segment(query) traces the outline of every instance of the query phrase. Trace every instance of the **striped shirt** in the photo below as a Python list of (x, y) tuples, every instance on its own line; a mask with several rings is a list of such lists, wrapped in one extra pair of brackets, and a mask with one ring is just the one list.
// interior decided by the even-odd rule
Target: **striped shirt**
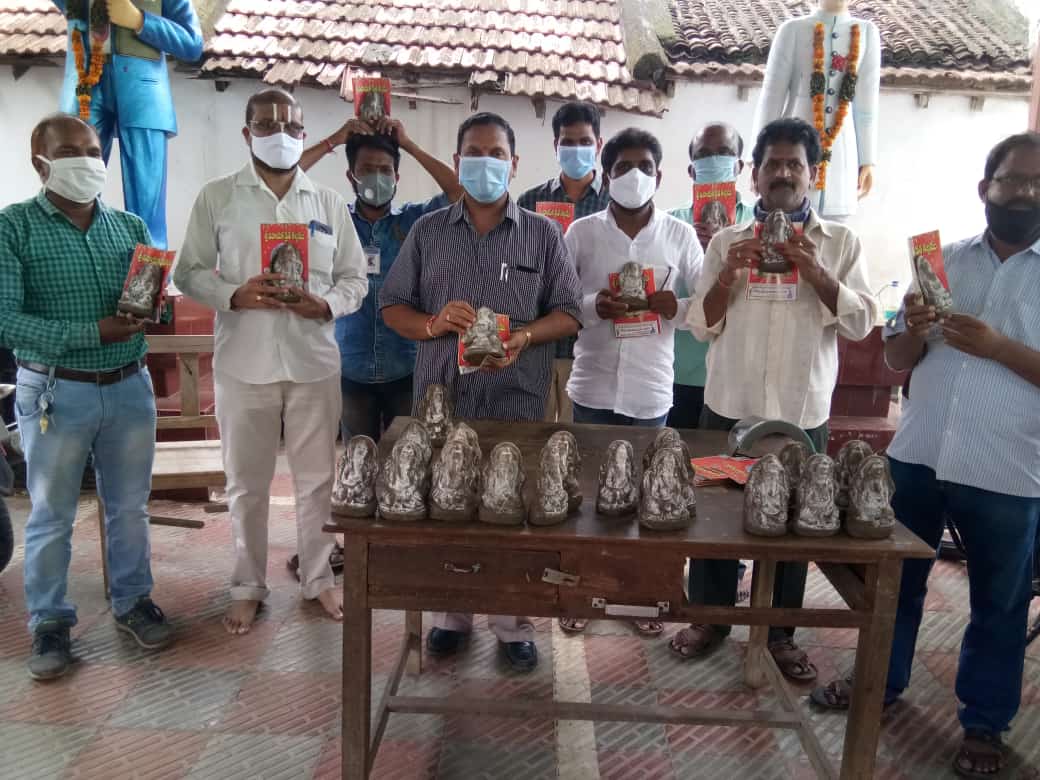
[(135, 244), (151, 244), (147, 227), (138, 216), (106, 206), (98, 199), (92, 221), (86, 231), (80, 230), (41, 191), (36, 197), (0, 210), (0, 345), (13, 349), (18, 359), (79, 370), (96, 371), (114, 369), (141, 359), (148, 350), (143, 335), (137, 333), (125, 342), (101, 344), (97, 321), (115, 315)]
[[(1004, 494), (1032, 498), (1040, 497), (1040, 389), (995, 361), (970, 356), (948, 345), (940, 338), (929, 341), (924, 356), (913, 369), (908, 400), (904, 402), (899, 428), (887, 452), (896, 459), (933, 468), (938, 479)], [(943, 247), (944, 260), (955, 310), (978, 318), (1010, 338), (1040, 352), (1040, 242), (1002, 262), (982, 235)], [(904, 312), (900, 311), (892, 325), (885, 329), (886, 339), (905, 331)]]
[[(412, 228), (380, 291), (380, 307), (406, 305), (432, 316), (453, 300), (467, 301), (475, 308), (486, 306), (501, 314), (507, 314), (514, 330), (554, 311), (564, 311), (580, 321), (581, 288), (556, 223), (520, 208), (509, 198), (503, 221), (483, 237), (475, 231), (464, 198), (453, 205), (422, 217)], [(428, 384), (443, 383), (453, 395), (455, 415), (470, 419), (543, 420), (555, 346), (547, 343), (525, 349), (511, 366), (498, 372), (480, 371), (461, 376), (457, 363), (458, 338), (453, 334), (419, 343), (413, 384), (415, 404), (424, 396)]]

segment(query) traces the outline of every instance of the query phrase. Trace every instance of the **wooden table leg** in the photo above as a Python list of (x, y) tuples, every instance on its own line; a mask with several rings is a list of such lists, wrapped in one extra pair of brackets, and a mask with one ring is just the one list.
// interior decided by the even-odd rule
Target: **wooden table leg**
[(367, 780), (369, 767), (370, 726), (371, 718), (371, 612), (367, 604), (367, 539), (353, 534), (346, 534), (344, 542), (344, 592), (342, 688), (342, 780)]
[(412, 640), (415, 649), (409, 655), (407, 670), (409, 674), (420, 675), (422, 671), (423, 631), (423, 616), (421, 611), (407, 611), (405, 615), (405, 622), (406, 632)]
[(870, 780), (874, 775), (875, 760), (880, 731), (883, 700), (887, 677), (902, 568), (902, 560), (881, 561), (876, 567), (868, 567), (866, 574), (867, 597), (872, 606), (870, 623), (859, 632), (854, 673), (855, 679), (848, 716), (840, 776), (844, 780)]
[[(769, 625), (751, 626), (744, 668), (744, 680), (746, 685), (753, 688), (760, 688), (766, 685), (768, 679), (766, 671), (763, 666), (763, 654), (767, 652)], [(768, 608), (773, 607), (773, 594), (776, 571), (776, 561), (754, 561), (751, 598), (751, 607)]]

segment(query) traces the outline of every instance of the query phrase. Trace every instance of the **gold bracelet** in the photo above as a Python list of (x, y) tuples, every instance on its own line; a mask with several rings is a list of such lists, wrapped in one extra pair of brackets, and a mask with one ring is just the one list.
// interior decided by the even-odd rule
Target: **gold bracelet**
[(530, 347), (533, 339), (533, 336), (529, 329), (525, 329), (523, 332), (527, 337), (526, 344), (525, 342), (524, 349), (525, 349)]

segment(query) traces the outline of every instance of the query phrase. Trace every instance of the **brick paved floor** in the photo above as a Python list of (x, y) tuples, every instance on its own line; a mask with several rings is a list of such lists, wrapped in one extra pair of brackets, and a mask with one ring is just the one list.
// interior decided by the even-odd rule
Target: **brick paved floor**
[[(230, 638), (218, 624), (227, 602), (226, 579), (230, 570), (230, 533), (227, 515), (204, 515), (198, 506), (159, 501), (156, 513), (205, 519), (204, 530), (152, 529), (155, 598), (177, 627), (177, 645), (164, 653), (144, 653), (116, 632), (102, 594), (96, 519), (91, 502), (83, 501), (74, 537), (69, 594), (80, 610), (73, 648), (82, 660), (70, 676), (53, 684), (31, 683), (22, 668), (29, 643), (24, 624), (21, 547), (0, 579), (0, 779), (46, 780), (50, 778), (204, 778), (217, 780), (338, 778), (339, 742), (340, 627), (324, 619), (319, 607), (303, 602), (283, 563), (295, 552), (295, 531), (287, 477), (278, 474), (271, 523), (269, 576), (273, 594), (252, 633)], [(375, 768), (375, 777), (516, 780), (797, 778), (813, 776), (794, 736), (776, 731), (452, 717), (393, 716)], [(662, 640), (643, 640), (621, 623), (594, 622), (584, 637), (563, 636), (547, 619), (536, 621), (542, 663), (534, 674), (522, 676), (507, 672), (481, 618), (466, 654), (452, 662), (430, 660), (419, 680), (406, 678), (405, 689), (418, 695), (451, 692), (502, 697), (581, 698), (598, 702), (753, 708), (776, 703), (740, 685), (740, 666), (747, 629), (739, 627), (721, 649), (704, 662), (678, 663)], [(878, 776), (891, 779), (944, 778), (959, 735), (953, 686), (959, 643), (966, 621), (967, 583), (962, 566), (941, 562), (933, 575), (912, 686), (904, 700), (886, 715)], [(1036, 777), (1031, 765), (1040, 763), (1040, 640), (1027, 657), (1023, 705), (1009, 738), (1013, 750), (1010, 777)], [(826, 679), (852, 664), (854, 631), (802, 629), (798, 636)], [(402, 630), (402, 616), (387, 612), (375, 615), (373, 688), (377, 695), (385, 683)], [(844, 721), (842, 715), (812, 715), (825, 749), (840, 754)], [(838, 598), (821, 576), (812, 570), (807, 600), (816, 605), (833, 604)], [(19, 541), (29, 506), (25, 497), (10, 501)]]

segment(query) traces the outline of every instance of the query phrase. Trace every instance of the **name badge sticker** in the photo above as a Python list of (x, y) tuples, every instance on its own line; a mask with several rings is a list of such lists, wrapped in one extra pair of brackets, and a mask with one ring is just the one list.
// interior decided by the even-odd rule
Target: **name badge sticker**
[(381, 252), (378, 246), (365, 246), (364, 251), (366, 258), (366, 264), (367, 274), (372, 275), (380, 274), (381, 270)]

